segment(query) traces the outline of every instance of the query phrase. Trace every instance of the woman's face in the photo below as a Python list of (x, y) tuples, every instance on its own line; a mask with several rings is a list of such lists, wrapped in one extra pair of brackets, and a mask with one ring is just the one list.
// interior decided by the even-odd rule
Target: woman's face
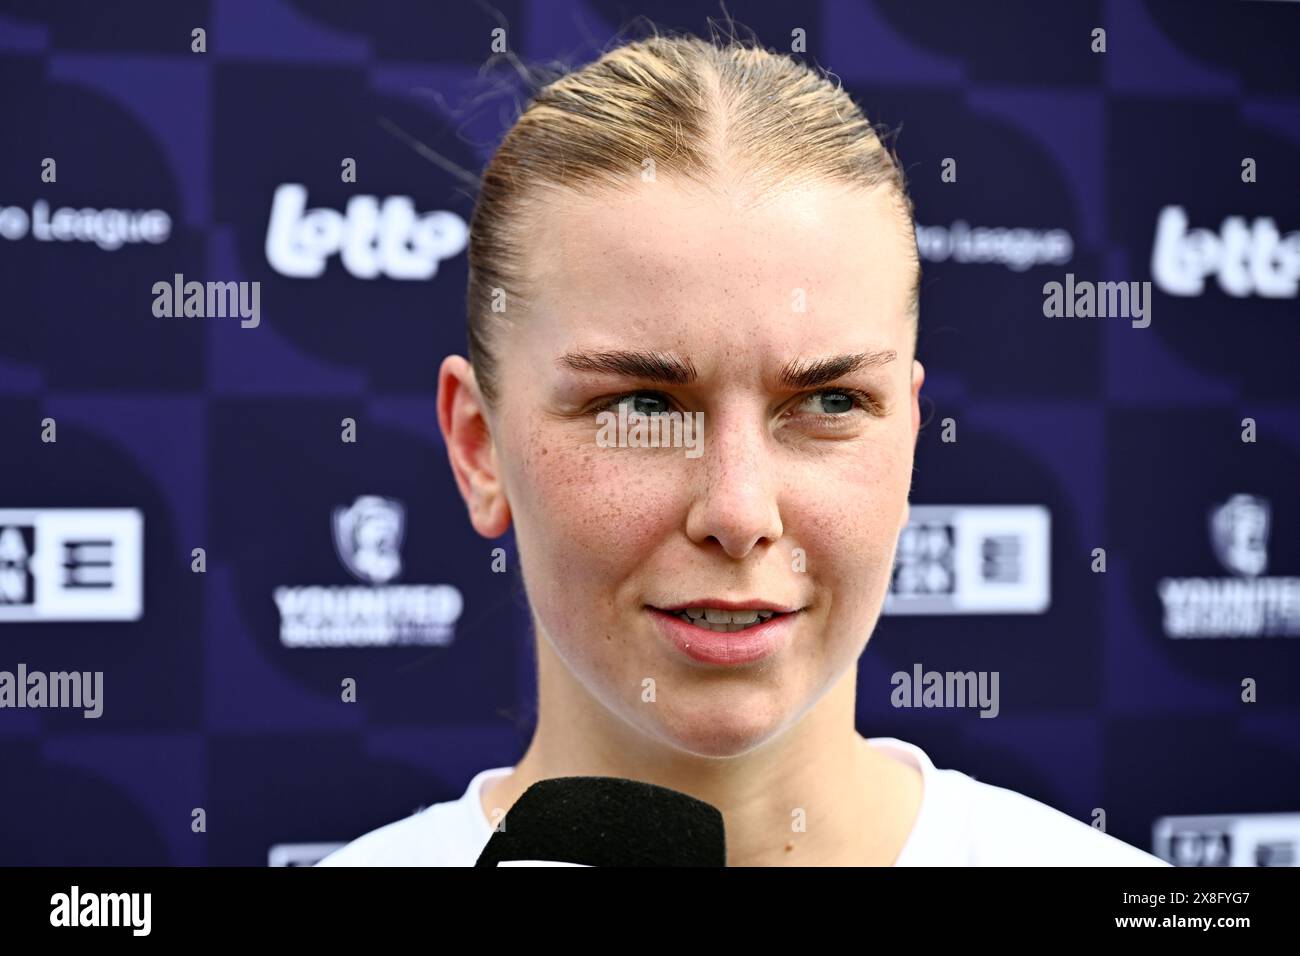
[[(515, 527), (525, 581), (539, 633), (586, 691), (632, 725), (687, 752), (720, 757), (748, 751), (794, 723), (855, 664), (878, 618), (907, 507), (923, 371), (914, 361), (906, 306), (917, 269), (908, 226), (883, 189), (870, 194), (823, 185), (774, 194), (754, 209), (662, 181), (639, 184), (632, 195), (551, 204), (531, 237), (532, 311), (498, 340), (500, 401), (490, 418), (498, 495)], [(628, 411), (702, 413), (703, 433), (697, 451), (682, 447), (601, 447), (599, 410), (617, 411), (622, 395)], [(755, 601), (790, 612), (763, 626), (764, 638), (704, 631), (662, 610)], [(697, 635), (695, 647), (733, 654), (741, 663), (706, 662), (682, 647)], [(663, 378), (634, 357), (650, 352), (680, 370)]]

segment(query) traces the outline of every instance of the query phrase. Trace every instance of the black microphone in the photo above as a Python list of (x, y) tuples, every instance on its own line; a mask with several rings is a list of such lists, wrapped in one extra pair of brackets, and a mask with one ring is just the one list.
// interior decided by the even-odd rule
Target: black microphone
[(568, 864), (586, 866), (725, 866), (726, 855), (723, 816), (716, 807), (683, 793), (656, 785), (617, 777), (579, 776), (544, 779), (530, 786), (510, 808), (501, 828), (494, 832), (477, 860), (476, 866)]

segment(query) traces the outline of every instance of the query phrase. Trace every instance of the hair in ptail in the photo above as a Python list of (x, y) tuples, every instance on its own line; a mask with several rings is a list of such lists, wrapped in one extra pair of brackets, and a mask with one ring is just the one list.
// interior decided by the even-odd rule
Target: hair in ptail
[[(633, 189), (649, 159), (658, 174), (677, 175), (707, 188), (722, 186), (721, 171), (740, 176), (757, 197), (779, 187), (821, 181), (869, 189), (889, 187), (916, 255), (914, 209), (903, 170), (888, 142), (892, 134), (872, 123), (839, 84), (792, 57), (731, 37), (707, 40), (694, 36), (656, 33), (608, 50), (599, 58), (544, 85), (531, 96), (483, 173), (470, 226), (467, 310), (470, 359), (484, 400), (492, 407), (497, 403), (496, 345), (509, 324), (525, 317), (530, 296), (526, 278), (533, 220), (556, 195)], [(915, 349), (921, 264), (918, 255), (909, 308)]]

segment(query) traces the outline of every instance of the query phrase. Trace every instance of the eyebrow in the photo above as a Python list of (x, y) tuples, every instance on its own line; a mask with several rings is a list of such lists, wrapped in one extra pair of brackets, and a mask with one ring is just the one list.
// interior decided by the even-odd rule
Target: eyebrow
[[(557, 364), (575, 370), (619, 375), (667, 385), (688, 385), (698, 380), (698, 373), (691, 361), (668, 353), (645, 350), (590, 351), (568, 352), (557, 360)], [(786, 364), (779, 373), (778, 380), (783, 387), (794, 389), (809, 389), (831, 382), (859, 370), (881, 366), (897, 358), (896, 350), (881, 350), (840, 355), (808, 360), (796, 359)]]
[(836, 380), (859, 370), (878, 367), (893, 361), (897, 356), (896, 350), (879, 350), (834, 356), (811, 360), (795, 360), (784, 366), (777, 378), (783, 386), (793, 389), (810, 389)]

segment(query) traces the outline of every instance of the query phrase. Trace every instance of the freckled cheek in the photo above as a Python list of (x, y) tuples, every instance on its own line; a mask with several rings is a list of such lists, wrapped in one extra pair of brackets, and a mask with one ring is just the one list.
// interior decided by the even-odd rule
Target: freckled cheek
[(813, 530), (805, 545), (808, 567), (813, 572), (818, 583), (841, 592), (861, 592), (865, 581), (887, 574), (890, 558), (897, 536), (897, 517), (878, 515), (866, 509), (854, 514), (843, 514), (831, 523), (821, 520), (810, 526)]
[(571, 667), (599, 685), (617, 685), (633, 695), (641, 690), (627, 671), (638, 658), (627, 627), (628, 601), (643, 597), (644, 569), (675, 526), (665, 488), (680, 487), (680, 482), (659, 482), (659, 470), (648, 466), (642, 449), (603, 449), (579, 445), (557, 439), (543, 454), (535, 443), (521, 463), (512, 496), (531, 597), (541, 622)]
[(864, 575), (875, 576), (887, 574), (910, 484), (911, 458), (900, 447), (882, 446), (829, 474), (823, 469), (818, 480), (803, 482), (803, 487), (819, 491), (798, 494), (786, 529), (806, 550), (810, 564), (815, 560), (821, 567), (820, 582), (835, 588), (861, 587)]
[(544, 445), (534, 440), (521, 464), (512, 499), (518, 523), (533, 533), (547, 550), (545, 561), (563, 570), (566, 579), (579, 587), (586, 581), (620, 576), (642, 563), (647, 554), (674, 526), (675, 490), (681, 487), (680, 481), (663, 480), (662, 470), (648, 461), (658, 450), (605, 448), (575, 442), (570, 435)]

